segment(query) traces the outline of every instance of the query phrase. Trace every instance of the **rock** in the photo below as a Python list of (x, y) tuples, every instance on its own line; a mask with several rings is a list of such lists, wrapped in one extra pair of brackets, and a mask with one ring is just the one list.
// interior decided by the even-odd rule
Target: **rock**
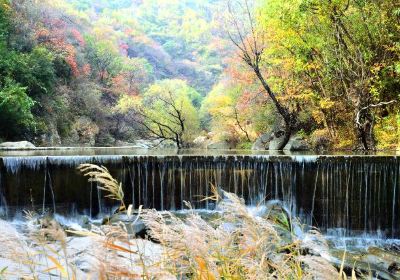
[(236, 148), (228, 142), (226, 141), (218, 141), (216, 142), (212, 142), (207, 145), (207, 149), (211, 149), (228, 150), (234, 148)]
[(302, 137), (298, 136), (292, 136), (287, 144), (284, 149), (284, 150), (291, 151), (305, 151), (310, 150), (310, 146), (309, 145)]
[(399, 273), (400, 275), (400, 264), (395, 262), (394, 262), (390, 264), (388, 268), (388, 271), (391, 273)]
[(21, 141), (19, 142), (6, 142), (0, 143), (0, 149), (21, 150), (26, 150), (33, 149), (37, 148), (31, 143), (27, 141)]
[(209, 144), (210, 144), (210, 138), (207, 136), (198, 136), (197, 138), (193, 140), (193, 148), (206, 149)]
[[(395, 261), (386, 259), (386, 256), (382, 256), (381, 252), (377, 251), (374, 249), (368, 249), (368, 253), (362, 252), (355, 252), (339, 250), (330, 250), (330, 252), (333, 257), (330, 261), (338, 268), (343, 267), (343, 269), (347, 275), (351, 275), (353, 268), (357, 276), (366, 275), (370, 274), (377, 279), (392, 280), (399, 279), (399, 275), (395, 269), (391, 269), (389, 272), (389, 268), (392, 268)], [(343, 257), (345, 254), (345, 258)]]
[(271, 150), (278, 150), (284, 140), (284, 136), (285, 136), (283, 131), (277, 131), (272, 134), (272, 138), (269, 143), (268, 149)]
[(266, 134), (262, 134), (255, 142), (252, 147), (252, 150), (267, 150), (269, 147), (269, 143), (272, 139), (272, 133), (264, 133)]
[(154, 141), (150, 140), (142, 139), (138, 139), (140, 140), (136, 140), (134, 145), (139, 148), (145, 149), (149, 149), (153, 148), (156, 144)]
[[(260, 136), (252, 146), (252, 150), (278, 150), (282, 143), (284, 139), (284, 131), (278, 131), (276, 132), (266, 133)], [(289, 151), (303, 151), (310, 150), (309, 144), (301, 136), (297, 135), (292, 135), (287, 144), (284, 148), (284, 150)]]
[(205, 136), (199, 136), (195, 139), (193, 140), (193, 144), (192, 148), (203, 149), (207, 149), (207, 147), (211, 142), (212, 141), (210, 137), (211, 135), (210, 133)]
[(129, 234), (133, 234), (138, 238), (145, 238), (149, 237), (148, 231), (149, 233), (149, 231), (142, 219), (136, 215), (133, 215), (129, 217), (125, 214), (119, 213), (115, 213), (117, 214), (112, 215), (112, 217), (106, 220), (104, 224), (117, 224), (121, 222), (124, 223)]

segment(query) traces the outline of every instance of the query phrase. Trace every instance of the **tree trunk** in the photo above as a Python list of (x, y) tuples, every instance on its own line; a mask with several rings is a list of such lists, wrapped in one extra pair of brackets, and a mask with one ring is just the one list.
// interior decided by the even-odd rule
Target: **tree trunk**
[(289, 141), (292, 134), (293, 130), (290, 124), (287, 124), (285, 127), (284, 136), (283, 140), (278, 148), (278, 150), (283, 150)]
[(289, 141), (293, 131), (295, 129), (297, 121), (297, 118), (293, 115), (284, 107), (280, 104), (275, 95), (265, 80), (263, 76), (258, 67), (254, 67), (253, 69), (261, 83), (264, 89), (267, 91), (268, 95), (272, 100), (278, 112), (281, 116), (283, 119), (285, 123), (285, 131), (284, 138), (282, 142), (278, 148), (278, 150), (283, 150)]
[(375, 141), (373, 133), (373, 126), (369, 119), (363, 125), (358, 127), (358, 133), (360, 141), (362, 145), (363, 150), (367, 151), (370, 150), (375, 150)]

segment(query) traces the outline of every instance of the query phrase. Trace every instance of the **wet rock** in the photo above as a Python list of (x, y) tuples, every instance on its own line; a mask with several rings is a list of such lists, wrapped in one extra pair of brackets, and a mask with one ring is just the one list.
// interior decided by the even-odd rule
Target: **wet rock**
[(0, 143), (0, 149), (21, 150), (26, 150), (33, 149), (37, 148), (31, 143), (27, 141), (20, 141), (18, 142), (6, 142)]
[(388, 270), (390, 273), (399, 274), (400, 276), (400, 264), (395, 262), (394, 262), (390, 264), (388, 268)]
[(284, 140), (284, 138), (285, 136), (283, 131), (276, 131), (278, 132), (274, 132), (271, 136), (271, 139), (268, 146), (268, 150), (278, 150)]
[(284, 149), (284, 150), (291, 151), (305, 151), (310, 150), (310, 146), (309, 145), (302, 137), (295, 135), (296, 136), (292, 136), (287, 144)]
[(330, 251), (333, 257), (331, 261), (339, 270), (343, 266), (344, 271), (347, 275), (351, 275), (353, 269), (357, 276), (367, 275), (371, 275), (377, 279), (390, 280), (399, 279), (400, 276), (395, 270), (389, 271), (390, 263), (386, 260), (378, 255), (374, 255), (368, 252), (354, 252), (335, 249)]
[(144, 239), (149, 237), (149, 230), (146, 226), (142, 219), (136, 214), (129, 216), (126, 215), (121, 213), (119, 213), (115, 214), (106, 220), (104, 224), (117, 224), (121, 222), (125, 225), (127, 230), (129, 234), (133, 235), (138, 238), (142, 238)]
[(200, 136), (193, 140), (193, 148), (206, 149), (210, 142), (210, 138), (207, 136)]
[(262, 134), (260, 137), (259, 136), (253, 145), (252, 148), (252, 150), (265, 150), (269, 149), (269, 144), (270, 142), (273, 138), (272, 133), (264, 133), (266, 134)]
[(387, 269), (387, 271), (394, 274), (395, 276), (400, 278), (400, 254), (399, 254), (395, 252), (388, 251), (384, 249), (376, 247), (370, 247), (372, 248), (368, 248), (368, 259), (373, 261)]

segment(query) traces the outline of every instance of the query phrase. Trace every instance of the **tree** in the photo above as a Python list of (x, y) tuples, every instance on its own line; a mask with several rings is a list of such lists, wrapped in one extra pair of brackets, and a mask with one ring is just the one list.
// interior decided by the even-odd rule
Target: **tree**
[[(319, 127), (328, 131), (331, 139), (335, 141), (336, 147), (374, 149), (377, 143), (376, 135), (377, 129), (388, 129), (383, 126), (386, 118), (392, 118), (391, 124), (396, 122), (398, 107), (396, 88), (400, 87), (398, 72), (395, 70), (399, 60), (399, 27), (398, 6), (391, 0), (369, 1), (340, 0), (336, 1), (294, 0), (287, 1), (275, 0), (263, 0), (261, 16), (263, 28), (269, 31), (268, 45), (271, 53), (283, 60), (291, 60), (295, 62), (292, 72), (296, 74), (290, 80), (302, 85), (303, 90), (311, 93), (314, 109), (312, 114)], [(391, 141), (397, 142), (394, 136)]]
[(259, 29), (254, 14), (254, 10), (250, 6), (248, 0), (238, 1), (228, 1), (229, 23), (233, 28), (233, 30), (228, 30), (227, 32), (230, 39), (237, 48), (241, 59), (251, 68), (270, 98), (284, 122), (284, 137), (277, 149), (282, 150), (288, 142), (293, 132), (298, 128), (299, 124), (296, 110), (292, 111), (282, 102), (278, 99), (276, 94), (272, 89), (265, 77), (261, 68), (263, 63), (263, 58), (266, 45), (265, 36)]
[(120, 72), (121, 68), (121, 61), (118, 55), (118, 51), (115, 48), (110, 42), (102, 40), (99, 41), (95, 38), (90, 36), (86, 38), (87, 47), (86, 45), (86, 55), (89, 62), (92, 67), (92, 73), (95, 78), (103, 85), (107, 85), (110, 79)]
[(246, 96), (246, 91), (251, 90), (251, 86), (247, 84), (245, 85), (230, 79), (228, 81), (222, 82), (215, 86), (214, 88), (203, 101), (201, 111), (203, 120), (209, 116), (211, 117), (211, 126), (217, 135), (223, 133), (228, 134), (230, 138), (243, 140), (245, 142), (251, 142), (254, 134), (253, 123), (253, 118), (256, 114), (259, 107), (254, 104), (250, 104), (244, 100)]
[(123, 97), (119, 103), (119, 107), (124, 111), (134, 110), (140, 119), (136, 120), (145, 130), (148, 136), (161, 142), (169, 140), (175, 143), (179, 149), (183, 148), (188, 146), (193, 137), (199, 131), (199, 121), (197, 109), (194, 104), (198, 93), (192, 88), (187, 85), (184, 81), (178, 80), (164, 80), (151, 85), (140, 101), (140, 97)]
[(31, 110), (34, 105), (34, 102), (26, 93), (27, 88), (22, 86), (7, 77), (3, 86), (0, 86), (0, 137), (7, 139), (16, 137), (17, 136), (21, 136), (30, 129), (32, 128), (34, 120)]

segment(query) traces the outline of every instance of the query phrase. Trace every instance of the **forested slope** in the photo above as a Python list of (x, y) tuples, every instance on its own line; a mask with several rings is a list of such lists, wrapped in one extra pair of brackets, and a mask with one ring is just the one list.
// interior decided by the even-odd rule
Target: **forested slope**
[(0, 0), (0, 140), (29, 140), (39, 145), (119, 145), (143, 138), (158, 138), (187, 147), (198, 135), (210, 142), (221, 142), (223, 146), (249, 148), (257, 140), (288, 134), (303, 138), (311, 147), (325, 149), (393, 149), (400, 146), (400, 7), (397, 1), (387, 0), (370, 1), (346, 0), (324, 1), (302, 0), (230, 0), (145, 0), (54, 0)]
[(121, 110), (126, 102), (141, 97), (152, 84), (162, 79), (167, 84), (179, 84), (187, 91), (196, 91), (193, 104), (199, 108), (202, 97), (208, 93), (224, 68), (222, 59), (232, 47), (219, 37), (221, 32), (215, 19), (215, 12), (219, 10), (217, 1), (59, 1), (1, 0), (1, 99), (3, 103), (0, 109), (0, 137), (6, 140), (27, 139), (43, 145), (77, 144), (98, 145), (114, 145), (116, 140), (131, 141), (140, 136), (142, 127), (135, 121), (136, 114)]

